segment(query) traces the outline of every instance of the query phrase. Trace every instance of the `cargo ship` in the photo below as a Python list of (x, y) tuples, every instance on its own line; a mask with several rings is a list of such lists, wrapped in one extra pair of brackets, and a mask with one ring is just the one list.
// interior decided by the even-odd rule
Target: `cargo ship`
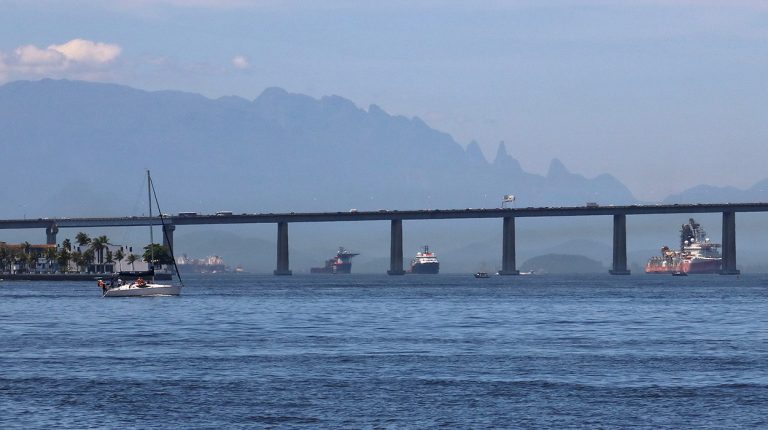
[(418, 252), (411, 262), (409, 272), (417, 274), (437, 274), (439, 271), (439, 261), (434, 252), (429, 251), (429, 247), (425, 245), (422, 251)]
[(347, 251), (344, 247), (340, 247), (335, 257), (325, 261), (325, 267), (315, 267), (310, 269), (310, 273), (344, 274), (348, 274), (351, 273), (351, 264), (352, 266), (351, 258), (360, 254)]
[(227, 272), (229, 269), (222, 258), (218, 256), (209, 256), (203, 259), (196, 259), (188, 258), (186, 254), (183, 254), (182, 257), (177, 258), (177, 266), (181, 272), (191, 273), (212, 274), (224, 272)]
[(680, 232), (680, 250), (676, 251), (665, 245), (661, 250), (661, 255), (652, 257), (647, 263), (645, 269), (645, 273), (684, 274), (713, 274), (721, 272), (722, 258), (719, 249), (721, 245), (710, 241), (701, 225), (691, 218), (687, 224), (682, 225)]

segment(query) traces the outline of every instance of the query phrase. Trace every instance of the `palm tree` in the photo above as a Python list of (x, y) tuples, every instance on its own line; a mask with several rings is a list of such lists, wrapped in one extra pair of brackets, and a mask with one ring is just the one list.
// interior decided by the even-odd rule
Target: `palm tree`
[(90, 243), (92, 241), (91, 240), (87, 234), (83, 232), (79, 232), (76, 236), (76, 241), (78, 244), (78, 246), (84, 246)]
[(109, 239), (104, 235), (92, 239), (90, 249), (94, 252), (96, 259), (98, 265), (103, 265), (104, 261), (104, 248), (106, 250)]
[(26, 268), (27, 272), (29, 272), (29, 268), (33, 261), (31, 251), (31, 245), (27, 240), (22, 244), (23, 248), (23, 254), (20, 260)]
[(68, 249), (62, 247), (58, 254), (56, 259), (59, 266), (59, 271), (62, 273), (66, 273), (68, 270), (69, 263), (72, 257)]
[(87, 268), (86, 272), (90, 273), (90, 265), (94, 262), (95, 258), (95, 257), (94, 253), (92, 249), (89, 249), (82, 253), (82, 257), (85, 264), (86, 263)]
[(107, 249), (106, 253), (105, 264), (111, 264), (111, 272), (114, 272), (114, 264), (113, 266), (114, 261), (113, 254), (111, 250)]
[(71, 253), (71, 258), (73, 262), (74, 262), (80, 272), (84, 263), (84, 262), (82, 253), (78, 251)]
[(48, 271), (51, 272), (51, 270), (53, 263), (57, 258), (57, 250), (54, 248), (48, 248), (46, 252), (46, 262)]
[(12, 250), (7, 248), (3, 247), (0, 250), (0, 272), (10, 272), (11, 268), (10, 267), (12, 263), (14, 258), (14, 254)]
[(0, 273), (5, 272), (9, 257), (8, 249), (4, 247), (0, 247)]
[(65, 239), (62, 243), (62, 248), (66, 250), (67, 251), (71, 251), (71, 243), (70, 239)]
[(37, 254), (35, 254), (30, 252), (26, 256), (27, 272), (30, 273), (34, 271), (36, 271), (38, 258)]
[(122, 261), (125, 257), (122, 247), (115, 252), (114, 257), (117, 261), (119, 265), (119, 271), (122, 271)]
[(134, 264), (139, 258), (139, 256), (135, 254), (129, 254), (127, 258), (127, 263), (131, 265), (132, 270), (135, 270), (134, 265)]

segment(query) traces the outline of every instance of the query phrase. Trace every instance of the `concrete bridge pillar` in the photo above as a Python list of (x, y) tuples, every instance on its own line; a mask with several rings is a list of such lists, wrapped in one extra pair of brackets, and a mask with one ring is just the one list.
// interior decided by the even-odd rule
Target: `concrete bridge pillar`
[(168, 249), (173, 251), (173, 235), (176, 228), (174, 224), (164, 224), (162, 229), (163, 233), (163, 241), (162, 245)]
[(390, 269), (387, 273), (390, 275), (404, 275), (403, 264), (403, 252), (402, 229), (402, 220), (398, 219), (393, 219), (391, 222), (391, 238), (390, 261)]
[(56, 245), (57, 243), (57, 234), (59, 230), (58, 226), (54, 224), (46, 228), (46, 244), (51, 245)]
[(735, 212), (723, 212), (722, 227), (722, 263), (721, 274), (726, 275), (735, 275), (741, 273), (736, 267), (736, 239), (735, 216)]
[(612, 269), (608, 272), (613, 275), (628, 275), (631, 273), (627, 268), (626, 235), (626, 214), (614, 214), (613, 233), (613, 260)]
[(277, 243), (277, 267), (273, 275), (291, 275), (292, 271), (289, 268), (289, 259), (288, 236), (288, 226), (287, 222), (278, 222)]
[(503, 217), (503, 237), (502, 260), (502, 270), (498, 273), (501, 275), (519, 275), (519, 272), (516, 268), (515, 241), (515, 217)]

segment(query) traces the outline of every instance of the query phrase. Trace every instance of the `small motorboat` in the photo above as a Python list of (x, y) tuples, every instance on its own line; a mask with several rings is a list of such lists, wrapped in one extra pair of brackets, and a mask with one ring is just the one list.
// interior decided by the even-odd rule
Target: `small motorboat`
[(672, 276), (688, 276), (686, 272), (680, 271), (676, 271), (672, 273)]
[(475, 279), (476, 278), (488, 278), (490, 277), (488, 273), (486, 272), (478, 272), (474, 274)]

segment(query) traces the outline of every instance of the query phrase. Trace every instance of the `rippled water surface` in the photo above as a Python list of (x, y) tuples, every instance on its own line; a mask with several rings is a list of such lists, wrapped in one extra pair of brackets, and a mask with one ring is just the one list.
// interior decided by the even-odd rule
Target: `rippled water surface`
[(8, 428), (458, 428), (760, 428), (768, 425), (768, 276), (589, 276), (575, 277), (529, 276), (475, 279), (470, 276), (294, 276), (216, 275), (189, 277), (181, 297), (103, 299), (94, 283), (60, 283), (0, 282), (0, 428)]

